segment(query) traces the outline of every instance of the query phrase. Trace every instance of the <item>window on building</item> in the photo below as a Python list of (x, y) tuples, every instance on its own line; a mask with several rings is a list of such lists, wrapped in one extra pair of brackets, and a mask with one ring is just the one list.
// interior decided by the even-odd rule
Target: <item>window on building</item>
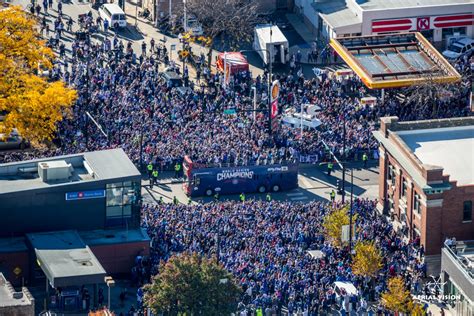
[(418, 214), (421, 214), (421, 196), (417, 193), (414, 194), (414, 199), (413, 208), (414, 212)]
[(463, 208), (463, 221), (472, 221), (472, 201), (464, 201)]
[(136, 197), (134, 185), (133, 186), (131, 181), (126, 182), (122, 182), (107, 184), (106, 189), (106, 216), (107, 224), (110, 225), (118, 224), (122, 223), (123, 219), (130, 218), (132, 213), (132, 205), (135, 201)]
[(402, 197), (406, 197), (407, 196), (408, 186), (408, 181), (404, 178), (403, 178), (401, 190), (401, 195)]
[(442, 31), (442, 38), (444, 38), (448, 36), (453, 36), (454, 34), (465, 35), (466, 35), (466, 27), (456, 27), (454, 28), (443, 28)]
[(396, 176), (394, 167), (390, 164), (389, 164), (388, 168), (388, 172), (387, 177), (390, 182), (391, 182), (392, 186), (395, 185)]

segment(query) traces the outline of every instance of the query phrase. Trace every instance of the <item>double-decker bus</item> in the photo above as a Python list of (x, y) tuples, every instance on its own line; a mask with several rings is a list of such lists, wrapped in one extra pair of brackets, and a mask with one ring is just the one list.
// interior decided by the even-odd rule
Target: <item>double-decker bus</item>
[(255, 193), (276, 192), (294, 189), (298, 187), (298, 162), (286, 161), (281, 163), (239, 166), (224, 166), (206, 165), (193, 162), (188, 156), (185, 156), (183, 163), (184, 180), (183, 187), (186, 194), (193, 197), (202, 196), (211, 196), (217, 193), (221, 195), (245, 193)]

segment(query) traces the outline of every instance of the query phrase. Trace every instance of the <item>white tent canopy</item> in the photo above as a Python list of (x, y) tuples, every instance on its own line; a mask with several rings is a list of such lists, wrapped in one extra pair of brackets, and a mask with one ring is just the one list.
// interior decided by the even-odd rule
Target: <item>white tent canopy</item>
[(273, 56), (272, 62), (277, 62), (284, 63), (288, 60), (289, 50), (289, 45), (288, 41), (281, 31), (277, 25), (265, 24), (255, 26), (254, 37), (254, 42), (253, 47), (259, 54), (265, 63), (268, 63), (268, 59), (267, 52), (260, 50), (268, 50)]

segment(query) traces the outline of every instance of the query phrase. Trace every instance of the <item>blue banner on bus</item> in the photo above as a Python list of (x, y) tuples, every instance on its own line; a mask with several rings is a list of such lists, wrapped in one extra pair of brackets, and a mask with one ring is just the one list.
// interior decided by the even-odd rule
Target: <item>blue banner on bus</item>
[(65, 197), (66, 201), (75, 200), (91, 199), (98, 198), (104, 198), (105, 196), (105, 190), (88, 190), (88, 191), (68, 192), (65, 195)]

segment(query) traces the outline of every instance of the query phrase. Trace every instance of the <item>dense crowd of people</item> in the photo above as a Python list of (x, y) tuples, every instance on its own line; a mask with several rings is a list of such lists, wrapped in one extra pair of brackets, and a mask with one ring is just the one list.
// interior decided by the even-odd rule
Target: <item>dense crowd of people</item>
[[(317, 155), (321, 160), (325, 155), (321, 140), (325, 141), (336, 154), (342, 154), (344, 122), (346, 129), (346, 153), (350, 158), (361, 152), (376, 150), (377, 144), (371, 133), (381, 116), (396, 115), (402, 120), (424, 119), (468, 115), (468, 85), (455, 85), (449, 88), (446, 98), (428, 102), (422, 92), (403, 90), (391, 90), (386, 93), (383, 101), (379, 99), (377, 106), (360, 106), (359, 99), (367, 93), (361, 81), (355, 76), (338, 78), (327, 71), (312, 79), (305, 79), (298, 63), (285, 75), (275, 75), (281, 86), (279, 102), (280, 112), (292, 107), (298, 112), (301, 103), (315, 104), (322, 108), (317, 117), (323, 122), (319, 130), (306, 130), (301, 136), (298, 129), (281, 124), (270, 136), (265, 127), (266, 115), (263, 111), (253, 119), (251, 89), (254, 85), (262, 102), (261, 108), (266, 109), (268, 73), (253, 78), (249, 72), (232, 76), (226, 88), (221, 87), (222, 75), (210, 73), (207, 67), (198, 67), (199, 82), (188, 80), (189, 70), (185, 66), (183, 76), (191, 89), (183, 94), (162, 78), (163, 65), (180, 72), (168, 58), (166, 47), (143, 42), (141, 53), (134, 51), (131, 43), (110, 34), (101, 42), (91, 39), (87, 32), (77, 32), (71, 48), (71, 55), (66, 55), (61, 33), (71, 31), (72, 19), (60, 14), (55, 20), (51, 45), (60, 54), (48, 76), (53, 80), (61, 79), (79, 92), (79, 98), (73, 107), (72, 116), (62, 121), (58, 130), (56, 148), (3, 154), (0, 158), (2, 162), (114, 147), (122, 147), (135, 163), (152, 161), (164, 165), (171, 164), (187, 155), (197, 162), (219, 164), (234, 164), (267, 163), (304, 155)], [(469, 62), (461, 60), (457, 68), (465, 72), (465, 80), (470, 80)], [(81, 25), (89, 29), (95, 25), (91, 15), (81, 16)], [(86, 115), (86, 110), (108, 133), (106, 138)], [(235, 108), (236, 114), (224, 114), (224, 109)]]
[[(317, 117), (323, 124), (316, 130), (304, 130), (281, 124), (270, 134), (265, 127), (266, 113), (262, 111), (254, 117), (251, 90), (254, 86), (261, 104), (259, 110), (266, 109), (268, 97), (268, 72), (254, 78), (248, 71), (231, 76), (229, 84), (222, 87), (222, 74), (213, 74), (202, 62), (197, 71), (197, 81), (189, 80), (189, 69), (185, 66), (181, 72), (169, 59), (166, 47), (143, 42), (141, 52), (134, 51), (132, 44), (112, 34), (102, 20), (94, 20), (91, 15), (83, 15), (78, 23), (84, 28), (80, 32), (72, 33), (73, 20), (63, 15), (59, 6), (52, 33), (45, 18), (41, 21), (41, 33), (52, 40), (47, 43), (58, 52), (58, 57), (48, 75), (51, 80), (61, 80), (78, 91), (78, 98), (72, 109), (72, 116), (64, 119), (59, 125), (54, 146), (26, 151), (0, 153), (0, 162), (6, 162), (109, 148), (121, 147), (136, 164), (152, 162), (162, 166), (172, 166), (186, 155), (196, 162), (207, 164), (263, 164), (315, 154), (321, 160), (326, 154), (322, 139), (336, 155), (342, 155), (344, 129), (346, 133), (346, 154), (351, 158), (362, 152), (376, 152), (377, 144), (371, 133), (382, 116), (395, 115), (401, 120), (415, 120), (469, 115), (468, 101), (472, 68), (470, 60), (460, 59), (454, 65), (463, 75), (463, 82), (443, 88), (436, 97), (426, 87), (386, 90), (383, 98), (376, 92), (367, 90), (356, 76), (337, 77), (325, 69), (312, 79), (303, 77), (299, 56), (293, 56), (289, 73), (273, 75), (280, 82), (279, 113), (288, 109), (298, 112), (301, 104), (313, 104), (320, 107)], [(174, 254), (190, 251), (210, 257), (215, 256), (234, 276), (244, 291), (239, 301), (240, 316), (246, 316), (256, 308), (262, 308), (266, 316), (287, 309), (291, 315), (297, 312), (313, 315), (328, 314), (332, 310), (367, 312), (369, 302), (377, 300), (385, 289), (388, 276), (402, 275), (408, 287), (417, 292), (426, 269), (422, 259), (423, 249), (417, 240), (407, 243), (395, 234), (390, 224), (376, 214), (374, 201), (356, 199), (353, 210), (357, 215), (356, 240), (373, 240), (383, 254), (383, 266), (378, 276), (371, 280), (352, 273), (348, 248), (333, 248), (323, 234), (323, 220), (333, 207), (342, 207), (333, 203), (319, 202), (300, 203), (252, 200), (238, 203), (232, 201), (193, 205), (169, 204), (144, 205), (142, 209), (143, 226), (151, 238), (151, 256), (140, 259), (133, 271), (133, 281), (140, 285), (149, 282), (161, 263)], [(191, 89), (183, 90), (172, 87), (162, 75), (164, 68), (182, 73), (184, 83)], [(358, 295), (335, 291), (335, 281), (346, 281), (355, 285)], [(358, 100), (368, 94), (376, 94), (379, 98), (376, 106), (362, 106)], [(70, 55), (66, 53), (63, 33), (75, 34)], [(89, 31), (101, 29), (107, 35), (102, 42), (91, 39)], [(308, 255), (307, 250), (320, 250), (324, 257), (316, 259)], [(45, 12), (52, 8), (52, 0), (42, 4)], [(321, 53), (321, 58), (330, 59), (330, 50)], [(30, 12), (39, 16), (41, 9), (39, 5)], [(310, 59), (318, 61), (318, 51), (314, 50)], [(107, 135), (101, 133), (91, 118), (100, 125)], [(226, 109), (235, 109), (235, 114), (226, 114)]]
[[(327, 315), (332, 310), (367, 312), (368, 303), (378, 299), (385, 289), (388, 277), (399, 275), (404, 276), (408, 288), (420, 288), (420, 279), (426, 271), (421, 259), (423, 250), (418, 247), (419, 239), (408, 244), (395, 234), (390, 224), (377, 214), (374, 200), (355, 200), (353, 211), (357, 214), (355, 239), (374, 241), (383, 254), (383, 266), (375, 280), (354, 275), (351, 270), (350, 257), (347, 246), (341, 249), (333, 247), (325, 237), (322, 224), (326, 215), (335, 207), (342, 206), (324, 202), (297, 203), (272, 201), (268, 202), (252, 200), (241, 203), (229, 202), (218, 202), (196, 205), (144, 205), (142, 212), (143, 224), (151, 239), (151, 253), (146, 271), (142, 273), (145, 280), (156, 273), (161, 261), (168, 259), (171, 255), (187, 251), (194, 252), (210, 257), (215, 255), (228, 271), (232, 272), (243, 291), (239, 304), (240, 315), (253, 315), (244, 313), (261, 307), (270, 316), (286, 307), (291, 315), (299, 311), (311, 315)], [(344, 281), (352, 283), (358, 291), (357, 295), (344, 294), (335, 290), (335, 281)], [(323, 258), (315, 259), (308, 254), (307, 250), (321, 250)]]

